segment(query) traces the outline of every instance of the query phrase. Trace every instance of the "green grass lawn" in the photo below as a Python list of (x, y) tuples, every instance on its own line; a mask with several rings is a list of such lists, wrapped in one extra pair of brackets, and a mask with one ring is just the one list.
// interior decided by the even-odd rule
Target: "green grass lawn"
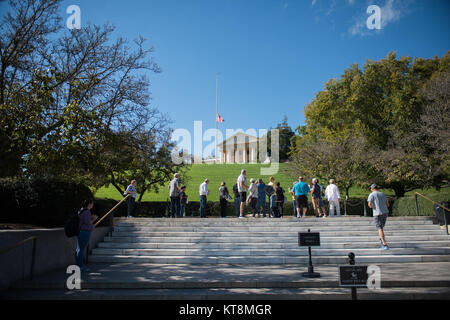
[[(210, 194), (207, 201), (219, 201), (219, 189), (221, 181), (225, 181), (231, 194), (232, 192), (232, 187), (235, 183), (240, 173), (241, 169), (246, 169), (248, 182), (249, 184), (250, 178), (262, 178), (265, 183), (268, 183), (269, 176), (264, 176), (260, 174), (261, 167), (269, 167), (269, 165), (255, 164), (198, 164), (192, 166), (188, 173), (189, 178), (187, 182), (185, 177), (181, 177), (182, 183), (187, 185), (187, 193), (190, 201), (199, 201), (199, 186), (207, 177), (210, 181), (209, 186)], [(418, 189), (407, 193), (406, 195), (413, 195), (415, 191), (422, 193), (437, 201), (445, 199), (450, 199), (450, 188), (445, 188), (439, 192), (434, 189), (422, 190)], [(122, 199), (121, 194), (111, 185), (108, 187), (104, 187), (98, 190), (95, 194), (95, 198), (105, 198), (118, 200)], [(143, 196), (143, 201), (165, 201), (169, 198), (167, 186), (161, 188), (159, 193), (148, 192)], [(276, 181), (279, 181), (282, 187), (286, 190), (291, 186), (296, 177), (290, 177), (281, 171), (285, 164), (281, 163), (279, 172), (274, 175)], [(367, 190), (360, 187), (352, 187), (349, 192), (351, 198), (366, 198), (370, 192), (369, 187)], [(395, 195), (392, 189), (381, 189), (385, 194), (392, 197)], [(321, 181), (324, 189), (329, 181)], [(345, 195), (344, 190), (340, 190), (342, 199)]]
[[(186, 191), (190, 201), (199, 201), (199, 186), (207, 177), (210, 181), (208, 187), (210, 194), (207, 201), (219, 201), (219, 189), (221, 181), (225, 181), (230, 193), (232, 193), (232, 187), (235, 183), (242, 169), (247, 170), (247, 176), (248, 184), (250, 184), (250, 178), (256, 179), (261, 178), (267, 184), (270, 176), (261, 176), (260, 171), (261, 167), (269, 167), (269, 165), (253, 164), (200, 164), (192, 166), (188, 173), (189, 177), (187, 183), (185, 177), (181, 177), (181, 183), (187, 186)], [(122, 198), (118, 191), (112, 186), (100, 188), (96, 193), (94, 197), (101, 198), (106, 198), (118, 200)], [(158, 193), (148, 193), (144, 194), (143, 201), (165, 201), (169, 197), (167, 187), (162, 187)], [(274, 175), (276, 181), (279, 181), (282, 187), (287, 190), (288, 187), (291, 186), (294, 180), (281, 172), (281, 169), (279, 173)], [(280, 168), (284, 165), (285, 164), (280, 164)]]

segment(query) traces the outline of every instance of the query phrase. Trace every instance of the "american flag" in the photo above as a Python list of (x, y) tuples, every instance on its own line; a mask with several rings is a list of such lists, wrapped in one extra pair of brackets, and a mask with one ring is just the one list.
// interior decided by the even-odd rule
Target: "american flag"
[(216, 118), (216, 122), (224, 123), (222, 122), (224, 122), (224, 120), (222, 116), (218, 114)]

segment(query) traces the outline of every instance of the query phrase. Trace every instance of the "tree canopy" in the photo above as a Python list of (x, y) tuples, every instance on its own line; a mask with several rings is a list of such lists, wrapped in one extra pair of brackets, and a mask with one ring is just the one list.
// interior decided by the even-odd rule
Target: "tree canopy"
[[(115, 28), (110, 25), (86, 25), (79, 29), (70, 30), (64, 27), (57, 13), (61, 0), (10, 0), (11, 11), (3, 14), (0, 32), (0, 137), (2, 176), (51, 177), (63, 177), (68, 180), (79, 180), (92, 186), (97, 186), (117, 180), (120, 174), (138, 175), (131, 165), (139, 166), (140, 177), (143, 185), (162, 183), (162, 178), (154, 179), (156, 167), (162, 172), (179, 170), (170, 161), (171, 146), (167, 139), (170, 135), (169, 118), (150, 105), (149, 76), (162, 71), (151, 56), (153, 49), (142, 36), (130, 42), (114, 34)], [(112, 166), (123, 152), (128, 165)]]
[[(296, 146), (291, 153), (294, 161), (291, 165), (299, 167), (299, 162), (309, 164), (308, 170), (315, 172), (317, 176), (332, 178), (339, 177), (345, 181), (356, 181), (363, 186), (375, 181), (386, 188), (392, 188), (398, 197), (413, 189), (433, 186), (438, 188), (448, 182), (448, 144), (445, 140), (448, 136), (448, 94), (445, 90), (448, 80), (450, 54), (430, 59), (403, 57), (398, 58), (394, 52), (390, 52), (387, 57), (376, 61), (368, 60), (362, 69), (356, 64), (349, 67), (339, 79), (330, 79), (325, 86), (305, 108), (306, 126), (300, 129), (296, 139)], [(365, 170), (354, 170), (356, 162), (365, 162), (358, 166)], [(320, 160), (329, 161), (327, 166), (320, 166)], [(358, 141), (357, 146), (347, 148)], [(328, 156), (334, 154), (334, 160)], [(435, 118), (438, 113), (441, 119)]]

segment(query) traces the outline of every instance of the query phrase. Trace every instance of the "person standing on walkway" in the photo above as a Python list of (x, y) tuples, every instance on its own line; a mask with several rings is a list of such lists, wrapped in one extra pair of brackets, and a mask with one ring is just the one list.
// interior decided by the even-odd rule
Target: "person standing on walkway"
[[(301, 218), (306, 216), (307, 211), (308, 207), (308, 200), (307, 196), (310, 191), (310, 189), (308, 185), (303, 181), (304, 179), (301, 175), (299, 178), (299, 182), (294, 185), (293, 191), (296, 199), (297, 213), (297, 218)], [(303, 210), (303, 215), (302, 213)]]
[(244, 218), (245, 215), (244, 212), (247, 196), (247, 192), (248, 188), (246, 180), (246, 170), (243, 169), (240, 176), (239, 176), (237, 180), (238, 190), (240, 194), (240, 198), (241, 202), (240, 205), (240, 214), (239, 218)]
[(200, 199), (200, 217), (202, 218), (206, 218), (206, 212), (207, 196), (209, 193), (208, 187), (209, 181), (209, 179), (205, 179), (205, 181), (201, 184), (199, 189)]
[(284, 192), (285, 192), (281, 186), (280, 187), (280, 182), (278, 182), (277, 181), (275, 190), (276, 200), (276, 204), (279, 216), (281, 219), (283, 216), (283, 206), (285, 199)]
[(341, 217), (340, 210), (340, 195), (338, 187), (335, 185), (335, 181), (336, 180), (332, 179), (328, 182), (330, 183), (325, 190), (325, 198), (329, 203), (329, 207), (330, 217), (334, 217), (334, 212), (336, 208), (337, 217)]
[[(258, 216), (262, 215), (265, 219), (266, 217), (266, 186), (262, 179), (260, 178), (258, 181), (257, 187), (258, 191), (258, 201), (257, 206)], [(261, 210), (262, 208), (262, 212), (261, 214)]]
[(223, 180), (219, 189), (220, 204), (221, 212), (221, 216), (222, 218), (226, 218), (227, 204), (227, 203), (230, 198), (229, 192), (224, 181)]
[(240, 194), (238, 190), (238, 186), (237, 183), (233, 185), (233, 186), (234, 202), (235, 216), (238, 217), (240, 216), (240, 202), (241, 204), (240, 198)]
[(369, 196), (367, 202), (368, 200), (368, 206), (373, 209), (373, 214), (374, 222), (378, 230), (379, 238), (380, 238), (380, 242), (382, 246), (381, 248), (385, 250), (390, 250), (385, 240), (385, 237), (383, 229), (385, 225), (389, 212), (389, 203), (386, 195), (379, 191), (377, 184), (372, 184), (370, 188), (372, 192)]
[(188, 202), (188, 197), (186, 193), (186, 186), (182, 186), (181, 188), (180, 197), (180, 217), (186, 216), (185, 215), (185, 209)]
[(97, 215), (92, 215), (90, 210), (92, 210), (94, 204), (93, 199), (89, 199), (82, 202), (80, 211), (78, 212), (79, 218), (79, 232), (77, 245), (76, 252), (76, 262), (82, 272), (87, 272), (90, 270), (84, 266), (84, 260), (86, 249), (89, 244), (92, 232), (95, 227), (93, 223), (98, 219)]
[(293, 187), (291, 188), (289, 188), (289, 192), (292, 196), (293, 212), (293, 217), (296, 218), (297, 214), (297, 207), (296, 203), (295, 194), (293, 190), (293, 188), (297, 182), (298, 181), (294, 181), (293, 183)]
[(130, 194), (126, 201), (127, 202), (128, 214), (127, 218), (133, 218), (133, 214), (135, 205), (135, 201), (137, 196), (137, 191), (136, 187), (137, 183), (136, 180), (132, 180), (130, 183), (130, 184), (125, 191), (123, 195), (125, 196), (129, 194)]
[(268, 196), (269, 200), (269, 213), (270, 217), (273, 217), (273, 208), (275, 207), (272, 200), (273, 200), (273, 196), (275, 191), (274, 184), (274, 178), (272, 175), (269, 179), (269, 182), (266, 188), (266, 195)]
[(251, 183), (248, 190), (249, 190), (249, 195), (247, 201), (247, 203), (249, 203), (251, 207), (253, 217), (257, 217), (256, 216), (258, 212), (257, 210), (258, 196), (258, 189), (254, 179), (252, 177), (250, 180)]
[(321, 217), (322, 215), (322, 213), (320, 211), (319, 204), (320, 206), (320, 188), (318, 184), (318, 181), (315, 177), (313, 180), (312, 178), (311, 195), (313, 204), (313, 208), (316, 213), (316, 217)]
[(179, 217), (181, 212), (180, 209), (180, 195), (181, 191), (180, 180), (179, 181), (180, 176), (177, 172), (176, 174), (175, 172), (173, 180), (170, 182), (169, 187), (169, 194), (171, 201), (171, 216), (172, 218)]
[(326, 211), (323, 200), (323, 190), (322, 186), (317, 178), (317, 183), (319, 187), (320, 191), (319, 198), (319, 213), (321, 210), (323, 214), (323, 218), (326, 218)]

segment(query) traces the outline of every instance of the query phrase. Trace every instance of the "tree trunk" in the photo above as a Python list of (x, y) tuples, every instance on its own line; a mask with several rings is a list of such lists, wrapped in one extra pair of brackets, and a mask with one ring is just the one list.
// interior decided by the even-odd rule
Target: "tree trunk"
[(392, 187), (395, 193), (395, 195), (397, 199), (405, 196), (406, 191), (404, 186), (400, 184), (396, 184), (392, 186)]

